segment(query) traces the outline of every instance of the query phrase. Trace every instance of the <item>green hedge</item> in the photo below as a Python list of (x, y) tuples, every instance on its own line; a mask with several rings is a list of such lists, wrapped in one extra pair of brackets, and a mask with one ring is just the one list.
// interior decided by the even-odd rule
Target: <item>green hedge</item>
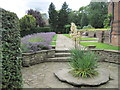
[(20, 31), (21, 35), (21, 37), (31, 34), (35, 33), (46, 32), (51, 32), (51, 29), (48, 27), (36, 27), (31, 30), (27, 31), (24, 30)]
[(102, 29), (79, 29), (79, 31), (109, 31), (110, 29), (111, 28), (106, 28), (108, 29), (104, 28)]
[(20, 33), (19, 20), (15, 13), (10, 12), (5, 10), (1, 8), (0, 9), (0, 10), (2, 14), (2, 28), (0, 29), (2, 32), (2, 39), (1, 37), (2, 43), (2, 88), (6, 88), (6, 90), (14, 90), (14, 88), (22, 88), (22, 78), (21, 69), (21, 65), (22, 59), (21, 61), (22, 56), (21, 56), (22, 54), (20, 48)]

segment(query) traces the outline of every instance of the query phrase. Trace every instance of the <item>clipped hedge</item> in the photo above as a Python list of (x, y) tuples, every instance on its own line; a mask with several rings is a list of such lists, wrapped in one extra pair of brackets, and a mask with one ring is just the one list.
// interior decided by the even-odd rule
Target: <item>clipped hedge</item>
[(20, 35), (19, 28), (20, 30), (19, 24), (19, 20), (16, 14), (5, 10), (1, 8), (0, 9), (1, 13), (2, 11), (2, 28), (0, 29), (2, 32), (2, 39), (1, 37), (2, 43), (2, 88), (8, 88), (5, 90), (9, 89), (7, 90), (13, 90), (15, 88), (22, 88), (22, 80), (21, 67), (22, 59), (21, 61), (22, 54), (20, 48)]
[(51, 31), (50, 27), (36, 27), (31, 30), (27, 31), (24, 30), (20, 31), (21, 35), (21, 37), (23, 37), (27, 35), (29, 35), (35, 33), (47, 32), (51, 32)]
[(79, 29), (79, 31), (109, 31), (111, 29), (109, 28), (104, 28), (100, 29)]

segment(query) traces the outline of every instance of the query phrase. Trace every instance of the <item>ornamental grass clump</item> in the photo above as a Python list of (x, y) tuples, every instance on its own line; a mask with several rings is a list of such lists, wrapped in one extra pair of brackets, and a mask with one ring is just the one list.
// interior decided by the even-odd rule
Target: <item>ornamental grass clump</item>
[(71, 67), (72, 67), (72, 70), (70, 72), (73, 76), (78, 77), (86, 78), (90, 78), (95, 76), (99, 74), (98, 73), (96, 69), (98, 65), (97, 63), (98, 59), (98, 58), (95, 53), (84, 49), (74, 49), (70, 50), (71, 54), (71, 58), (69, 60), (71, 61), (69, 62)]

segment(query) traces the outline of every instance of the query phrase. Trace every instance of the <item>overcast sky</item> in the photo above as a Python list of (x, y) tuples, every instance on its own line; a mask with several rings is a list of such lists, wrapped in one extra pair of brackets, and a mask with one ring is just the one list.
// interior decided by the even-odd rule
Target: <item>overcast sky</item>
[(0, 7), (10, 11), (13, 12), (15, 12), (18, 16), (19, 18), (23, 17), (26, 13), (27, 10), (31, 8), (33, 9), (37, 9), (41, 11), (42, 12), (43, 12), (47, 13), (48, 11), (49, 6), (51, 2), (53, 2), (57, 10), (59, 10), (64, 2), (66, 1), (69, 6), (67, 6), (73, 10), (78, 10), (80, 7), (85, 6), (89, 4), (91, 0), (0, 0)]
[(30, 9), (37, 9), (41, 11), (39, 12), (43, 12), (47, 13), (48, 11), (49, 6), (52, 1), (56, 7), (57, 10), (59, 10), (64, 2), (66, 1), (68, 5), (69, 8), (73, 10), (78, 10), (80, 7), (85, 6), (89, 4), (91, 0), (0, 0), (0, 7), (1, 7), (12, 12), (15, 12), (18, 16), (19, 18), (23, 17), (26, 13), (27, 10)]

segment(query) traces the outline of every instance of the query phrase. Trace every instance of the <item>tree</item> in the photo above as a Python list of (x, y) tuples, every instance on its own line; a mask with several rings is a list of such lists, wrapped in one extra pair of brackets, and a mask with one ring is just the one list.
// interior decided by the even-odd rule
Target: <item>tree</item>
[(88, 25), (89, 24), (87, 16), (84, 12), (82, 15), (81, 22), (81, 28), (83, 28), (83, 27)]
[(55, 6), (52, 2), (49, 6), (49, 12), (48, 10), (49, 16), (49, 23), (52, 30), (52, 31), (57, 32), (58, 22), (58, 14), (56, 10), (55, 11)]
[(68, 6), (66, 2), (64, 2), (61, 9), (60, 10), (58, 16), (58, 28), (60, 32), (65, 33), (65, 29), (64, 31), (65, 27), (63, 26), (70, 24), (68, 22), (68, 18), (69, 10)]
[(73, 11), (71, 10), (68, 15), (68, 21), (69, 23), (73, 22), (78, 26), (80, 26), (80, 22), (82, 15), (79, 11)]
[(90, 22), (91, 25), (96, 28), (103, 28), (104, 27), (103, 23), (104, 21), (107, 17), (106, 18), (108, 11), (108, 7), (107, 9), (108, 5), (106, 2), (92, 2), (88, 5), (89, 9), (88, 7), (89, 11), (88, 9), (89, 13), (88, 14)]
[(45, 25), (45, 21), (44, 21), (40, 12), (36, 10), (31, 9), (27, 11), (27, 15), (32, 15), (36, 20), (36, 26), (39, 27), (44, 27)]
[(20, 25), (21, 31), (28, 31), (35, 27), (36, 25), (36, 19), (31, 15), (26, 15), (20, 19)]

